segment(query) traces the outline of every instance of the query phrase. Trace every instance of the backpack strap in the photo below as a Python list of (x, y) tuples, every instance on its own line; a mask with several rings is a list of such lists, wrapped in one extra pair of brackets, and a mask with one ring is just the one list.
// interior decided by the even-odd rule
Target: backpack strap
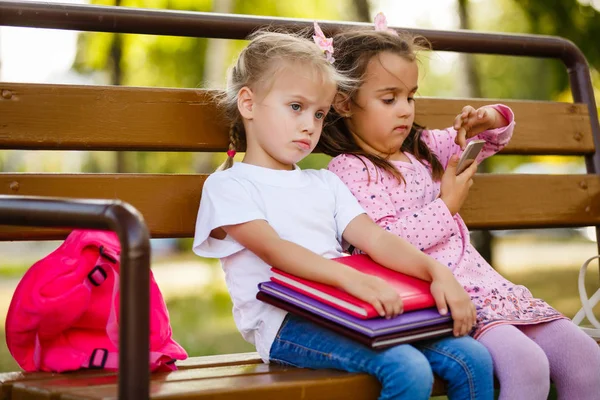
[(118, 348), (118, 338), (119, 330), (117, 318), (117, 310), (115, 305), (117, 295), (119, 291), (119, 275), (116, 271), (115, 267), (119, 260), (119, 255), (111, 253), (105, 246), (99, 246), (99, 257), (94, 268), (89, 273), (84, 283), (91, 291), (94, 286), (99, 286), (107, 279), (108, 275), (112, 273), (113, 277), (113, 285), (108, 320), (107, 318), (106, 332), (109, 339), (116, 348)]
[(578, 280), (578, 288), (582, 307), (573, 318), (572, 322), (578, 325), (587, 317), (588, 320), (595, 328), (583, 327), (580, 326), (580, 329), (596, 340), (600, 340), (600, 323), (596, 318), (593, 312), (593, 308), (600, 300), (600, 289), (593, 294), (591, 298), (588, 298), (585, 286), (585, 276), (589, 263), (596, 259), (600, 258), (600, 254), (586, 260), (581, 267)]
[(113, 276), (113, 286), (111, 298), (110, 303), (110, 307), (108, 319), (107, 318), (106, 332), (109, 339), (111, 341), (115, 348), (118, 348), (119, 328), (117, 317), (117, 309), (115, 305), (117, 295), (119, 291), (119, 275), (112, 267), (111, 269)]
[[(87, 361), (83, 363), (82, 367), (90, 369), (105, 369), (118, 370), (119, 361), (118, 352), (111, 352), (103, 348), (97, 348), (92, 351), (91, 357)], [(149, 352), (150, 360), (150, 365), (157, 365), (159, 360), (164, 357), (170, 357), (166, 354), (153, 351)], [(170, 358), (167, 362), (161, 363), (165, 365), (170, 369), (175, 369), (175, 359)]]

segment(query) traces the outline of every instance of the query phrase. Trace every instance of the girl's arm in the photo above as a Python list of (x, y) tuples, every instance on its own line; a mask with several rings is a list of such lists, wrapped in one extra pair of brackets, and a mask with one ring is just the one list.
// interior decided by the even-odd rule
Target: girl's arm
[[(449, 306), (451, 310), (454, 321), (454, 335), (462, 335), (470, 332), (476, 317), (475, 308), (469, 296), (455, 278), (449, 268), (439, 263), (431, 257), (420, 251), (402, 238), (378, 226), (366, 215), (360, 214), (348, 222), (343, 229), (342, 238), (347, 242), (364, 251), (377, 262), (388, 268), (432, 282), (431, 287), (431, 292), (441, 313), (445, 313)], [(336, 194), (336, 209), (343, 209), (344, 205), (357, 201), (350, 191), (337, 176), (331, 173), (331, 186)]]
[[(487, 141), (477, 159), (478, 164), (486, 158), (502, 150), (510, 140), (515, 126), (514, 115), (510, 107), (500, 104), (481, 107), (478, 111), (467, 105), (456, 118), (454, 126), (441, 130), (425, 130), (422, 134), (422, 139), (437, 157), (445, 168), (451, 156), (461, 152), (461, 146), (473, 139), (481, 139)], [(488, 111), (484, 121), (476, 119), (477, 113), (484, 110)]]
[(469, 296), (453, 275), (449, 268), (441, 264), (431, 257), (420, 251), (401, 238), (380, 228), (367, 216), (363, 214), (358, 216), (350, 222), (344, 232), (344, 239), (351, 244), (362, 249), (374, 260), (385, 267), (432, 282), (431, 292), (436, 302), (437, 307), (441, 314), (445, 314), (449, 307), (454, 321), (454, 334), (458, 336), (468, 334), (476, 320), (476, 310)]
[(272, 227), (264, 220), (255, 220), (250, 222), (220, 227), (240, 244), (254, 253), (266, 263), (274, 267), (299, 277), (338, 287), (355, 296), (372, 304), (380, 316), (394, 317), (402, 312), (402, 301), (394, 289), (387, 283), (379, 278), (361, 273), (345, 265), (325, 258), (295, 243), (282, 239)]
[[(404, 191), (404, 184), (398, 186), (396, 180), (386, 175), (382, 177), (382, 171), (378, 171), (370, 161), (364, 160), (366, 165), (354, 155), (344, 155), (335, 158), (329, 165), (328, 169), (336, 174), (349, 189), (362, 207), (376, 224), (392, 233), (405, 239), (418, 249), (424, 251), (446, 241), (452, 236), (459, 233), (456, 224), (445, 202), (440, 198), (436, 199), (417, 210), (408, 211), (404, 209), (410, 203), (409, 194)], [(392, 190), (394, 192), (397, 203), (392, 200), (391, 195)], [(366, 250), (356, 246), (361, 250)]]
[[(197, 218), (193, 250), (199, 256), (221, 258), (229, 256), (245, 248), (251, 251), (268, 264), (295, 275), (342, 288), (349, 293), (373, 305), (381, 316), (394, 316), (402, 312), (402, 301), (394, 289), (387, 283), (381, 279), (364, 274), (342, 264), (324, 258), (301, 246), (281, 238), (266, 219), (266, 214), (260, 203), (257, 203), (241, 181), (226, 171), (213, 173), (205, 182)], [(337, 201), (334, 216), (336, 224), (336, 236), (339, 242), (348, 223), (363, 211), (347, 189), (340, 183), (334, 187), (342, 190), (343, 200)], [(326, 170), (323, 177), (337, 178)]]

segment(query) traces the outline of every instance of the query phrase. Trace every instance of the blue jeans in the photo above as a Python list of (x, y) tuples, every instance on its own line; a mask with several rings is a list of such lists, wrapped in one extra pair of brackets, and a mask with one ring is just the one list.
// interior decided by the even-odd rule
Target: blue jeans
[(326, 368), (371, 374), (381, 382), (382, 388), (379, 400), (420, 399), (428, 399), (431, 395), (434, 373), (447, 382), (448, 388), (448, 397), (453, 400), (462, 399), (482, 400), (493, 399), (493, 366), (491, 357), (486, 349), (479, 343), (469, 336), (459, 338), (447, 337), (442, 339), (420, 342), (414, 345), (405, 344), (382, 350), (373, 350), (361, 344), (295, 315), (288, 313), (270, 350), (270, 360), (274, 362), (303, 368), (322, 369)]

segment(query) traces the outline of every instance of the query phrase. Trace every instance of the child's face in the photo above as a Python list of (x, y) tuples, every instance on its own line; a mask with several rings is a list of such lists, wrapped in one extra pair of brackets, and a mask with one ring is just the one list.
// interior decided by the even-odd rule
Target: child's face
[(371, 58), (366, 69), (365, 80), (358, 91), (353, 102), (349, 104), (350, 117), (346, 119), (349, 128), (360, 146), (368, 152), (384, 156), (398, 153), (413, 124), (415, 107), (413, 97), (417, 89), (418, 77), (418, 68), (415, 62), (406, 60), (400, 56), (390, 52), (383, 52)]
[(297, 65), (280, 68), (272, 78), (273, 82), (269, 82), (270, 87), (256, 89), (251, 120), (245, 120), (248, 146), (245, 161), (254, 164), (277, 169), (291, 169), (293, 165), (308, 155), (314, 149), (320, 138), (325, 117), (329, 110), (336, 92), (336, 84), (323, 79), (318, 72)]

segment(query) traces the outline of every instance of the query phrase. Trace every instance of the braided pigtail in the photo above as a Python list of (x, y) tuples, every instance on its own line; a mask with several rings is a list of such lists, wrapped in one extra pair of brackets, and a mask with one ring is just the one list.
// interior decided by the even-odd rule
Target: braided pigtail
[(227, 153), (227, 158), (221, 166), (217, 170), (221, 171), (228, 169), (232, 167), (234, 162), (234, 158), (238, 150), (242, 149), (245, 145), (244, 141), (242, 137), (242, 133), (240, 130), (240, 126), (241, 122), (238, 120), (231, 125), (229, 133), (229, 147)]

